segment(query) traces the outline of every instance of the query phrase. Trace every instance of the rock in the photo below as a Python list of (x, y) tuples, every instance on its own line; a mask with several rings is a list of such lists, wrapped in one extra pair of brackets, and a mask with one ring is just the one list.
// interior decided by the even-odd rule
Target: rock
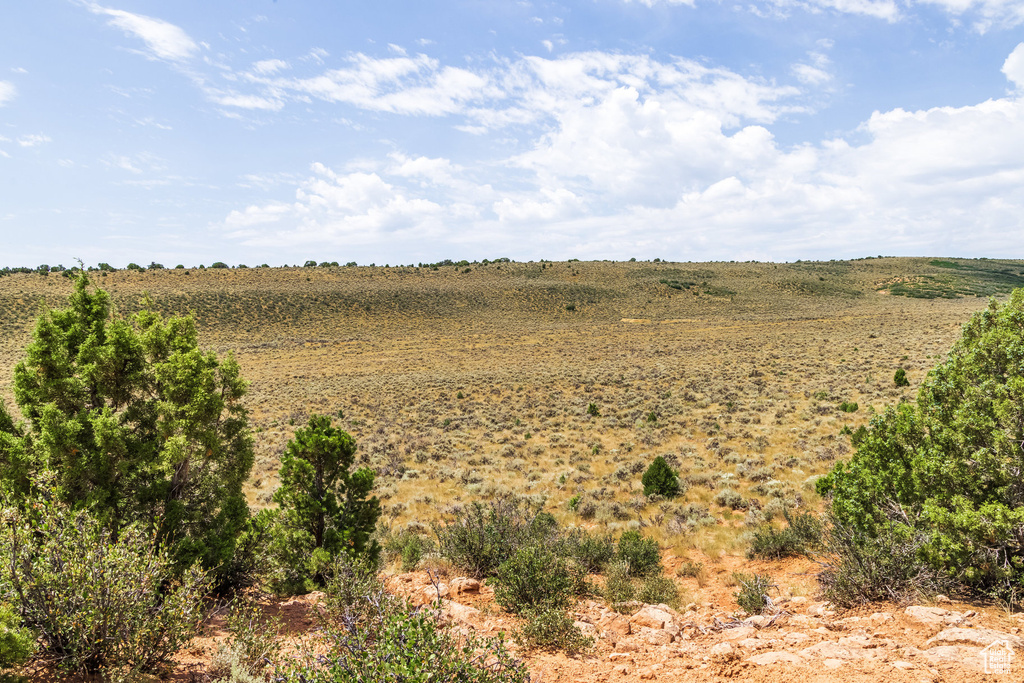
[(903, 670), (912, 670), (918, 667), (913, 663), (899, 660), (891, 663), (891, 665), (895, 668)]
[(926, 641), (925, 645), (929, 646), (933, 644), (964, 644), (980, 646), (986, 646), (996, 642), (1007, 642), (1012, 647), (1019, 650), (1024, 650), (1024, 639), (1019, 636), (987, 628), (962, 628), (950, 627), (943, 630), (935, 636)]
[(837, 642), (824, 641), (801, 650), (800, 654), (807, 656), (814, 656), (826, 659), (835, 659), (844, 660), (861, 659), (870, 656), (859, 648), (849, 648), (840, 646)]
[(874, 613), (868, 618), (872, 623), (877, 626), (890, 621), (894, 618), (892, 614), (887, 612), (880, 612), (878, 613)]
[(597, 637), (598, 634), (597, 627), (593, 624), (581, 621), (575, 621), (574, 626), (586, 636), (589, 637)]
[(831, 616), (835, 612), (829, 609), (829, 604), (824, 602), (814, 603), (808, 606), (805, 611), (808, 615), (815, 616)]
[(733, 628), (725, 629), (722, 631), (721, 640), (726, 641), (737, 642), (744, 639), (752, 637), (756, 637), (757, 630), (751, 626), (742, 626)]
[(654, 629), (645, 627), (641, 627), (640, 632), (640, 637), (649, 644), (657, 646), (670, 644), (673, 639), (672, 634), (663, 629)]
[(949, 597), (939, 594), (941, 595), (936, 595), (934, 600), (936, 604), (951, 604), (951, 601)]
[(910, 606), (905, 609), (904, 613), (910, 620), (926, 626), (941, 626), (953, 623), (961, 616), (945, 609), (936, 607), (920, 606)]
[(656, 673), (664, 667), (660, 664), (654, 664), (641, 670), (638, 674), (639, 678), (645, 680), (652, 680), (656, 678)]
[(640, 649), (638, 645), (634, 642), (628, 640), (626, 641), (620, 641), (615, 644), (614, 649), (619, 653), (625, 653), (636, 652)]
[(942, 646), (934, 647), (924, 651), (920, 654), (932, 665), (954, 662), (962, 662), (965, 655), (974, 653), (966, 648), (961, 648), (957, 646), (948, 645)]
[(712, 656), (725, 655), (731, 654), (734, 650), (733, 646), (727, 642), (722, 642), (710, 648), (709, 652)]
[(447, 600), (444, 604), (444, 612), (454, 620), (467, 625), (474, 625), (479, 622), (482, 614), (480, 610), (469, 606)]
[(802, 657), (794, 653), (781, 651), (774, 651), (752, 656), (746, 660), (757, 665), (762, 666), (780, 663), (785, 664), (803, 664), (806, 660)]
[(809, 601), (806, 597), (802, 596), (796, 596), (790, 598), (788, 602), (792, 605), (796, 606), (805, 604)]
[(668, 625), (673, 624), (673, 615), (667, 611), (663, 610), (658, 607), (648, 605), (642, 608), (635, 614), (629, 620), (631, 624), (641, 627), (645, 627), (653, 629), (664, 629)]
[(475, 579), (466, 577), (460, 577), (452, 580), (451, 583), (451, 589), (455, 594), (468, 593), (480, 593), (481, 585), (479, 581)]
[(758, 638), (747, 638), (735, 644), (741, 648), (751, 650), (762, 649), (767, 648), (769, 645), (767, 641), (761, 640)]
[(804, 615), (793, 615), (788, 618), (788, 623), (798, 626), (805, 627), (814, 627), (819, 623), (815, 618)]
[(614, 652), (608, 655), (608, 659), (613, 662), (618, 661), (632, 661), (632, 655), (628, 653)]
[(630, 622), (623, 615), (612, 612), (599, 620), (597, 624), (599, 630), (605, 637), (616, 636), (628, 636), (631, 632)]
[(837, 669), (841, 667), (844, 663), (841, 659), (828, 658), (823, 660), (822, 665), (829, 669)]
[(784, 635), (782, 639), (788, 644), (793, 645), (800, 644), (810, 639), (808, 635), (798, 632), (792, 632)]
[(769, 618), (762, 615), (754, 615), (744, 620), (744, 623), (748, 624), (757, 628), (762, 628), (770, 622)]
[(856, 648), (860, 649), (867, 648), (876, 647), (876, 643), (874, 643), (870, 637), (861, 635), (856, 635), (852, 636), (842, 637), (838, 640), (839, 647)]
[(619, 665), (614, 668), (615, 672), (621, 675), (628, 675), (629, 671), (628, 667), (624, 665)]

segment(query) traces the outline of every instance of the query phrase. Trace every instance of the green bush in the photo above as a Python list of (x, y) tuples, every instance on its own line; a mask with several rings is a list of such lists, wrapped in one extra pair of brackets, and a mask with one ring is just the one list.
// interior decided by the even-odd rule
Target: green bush
[(898, 368), (894, 375), (894, 385), (897, 387), (904, 387), (909, 386), (910, 382), (906, 376), (906, 371), (902, 368)]
[(527, 502), (515, 497), (507, 497), (495, 500), (486, 505), (479, 502), (474, 502), (460, 510), (454, 519), (434, 528), (438, 541), (440, 555), (462, 569), (470, 576), (477, 579), (494, 575), (500, 565), (510, 558), (521, 547), (546, 542), (548, 538), (537, 538), (537, 532), (547, 533), (548, 529), (542, 525), (535, 527), (533, 523), (539, 511)]
[(574, 559), (587, 573), (599, 573), (604, 571), (615, 555), (616, 548), (614, 540), (610, 534), (601, 535), (591, 534), (586, 531), (578, 529), (573, 529), (562, 536), (556, 545), (556, 550), (560, 555)]
[(227, 642), (221, 645), (214, 656), (211, 674), (213, 678), (243, 683), (247, 677), (257, 677), (266, 669), (276, 664), (281, 652), (281, 646), (278, 636), (280, 620), (265, 616), (262, 609), (255, 603), (242, 598), (236, 598), (227, 616), (227, 629), (231, 635)]
[(832, 520), (825, 535), (825, 551), (823, 555), (823, 569), (817, 576), (823, 597), (839, 606), (847, 608), (874, 602), (886, 601), (903, 604), (933, 597), (941, 593), (951, 595), (961, 591), (955, 580), (924, 561), (922, 550), (928, 543), (927, 535), (903, 525), (895, 525), (877, 530), (873, 536), (847, 526), (837, 520)]
[(4, 589), (19, 612), (25, 625), (39, 634), (46, 657), (57, 662), (63, 671), (96, 673), (123, 678), (156, 671), (198, 632), (204, 616), (202, 600), (211, 584), (197, 564), (175, 581), (172, 559), (166, 552), (153, 549), (153, 538), (136, 525), (125, 527), (116, 540), (111, 540), (110, 531), (84, 511), (72, 512), (49, 498), (27, 501), (26, 511), (8, 505), (4, 510), (3, 563), (0, 573)]
[(605, 581), (603, 596), (606, 602), (618, 611), (625, 604), (637, 600), (637, 590), (633, 579), (630, 575), (628, 562), (617, 561), (610, 565)]
[(628, 564), (628, 571), (631, 576), (647, 576), (654, 573), (660, 573), (662, 569), (658, 544), (655, 540), (644, 537), (640, 532), (633, 530), (626, 530), (619, 538), (617, 553), (617, 559)]
[(786, 507), (783, 512), (788, 525), (781, 529), (776, 529), (767, 524), (761, 525), (754, 531), (747, 554), (749, 558), (777, 559), (804, 555), (808, 555), (822, 546), (824, 529), (822, 522), (811, 513), (800, 513), (793, 516)]
[(857, 412), (859, 409), (859, 405), (855, 402), (842, 402), (839, 407), (842, 412), (849, 413)]
[(832, 496), (831, 509), (840, 525), (866, 544), (871, 539), (914, 539), (917, 560), (969, 590), (1014, 601), (1024, 592), (1024, 495), (1021, 474), (1024, 469), (1024, 339), (1024, 290), (1014, 291), (1005, 307), (992, 300), (986, 310), (972, 316), (946, 360), (931, 370), (919, 388), (916, 403), (903, 403), (872, 419), (870, 430), (849, 462), (841, 463), (817, 484), (820, 493)]
[(566, 609), (576, 597), (587, 592), (588, 588), (584, 569), (573, 561), (557, 555), (550, 549), (540, 546), (518, 548), (509, 560), (500, 565), (493, 580), (495, 600), (508, 611), (518, 613), (531, 609)]
[(594, 403), (589, 403), (587, 409), (587, 415), (594, 417), (600, 417), (600, 412), (598, 406)]
[(649, 496), (655, 494), (671, 498), (680, 494), (680, 485), (678, 476), (670, 467), (662, 456), (657, 456), (641, 477), (644, 495)]
[(751, 615), (760, 614), (771, 608), (772, 603), (768, 594), (769, 590), (774, 587), (773, 580), (769, 577), (756, 574), (750, 575), (737, 572), (732, 575), (740, 589), (734, 595), (738, 605), (746, 612)]
[(511, 655), (501, 640), (480, 638), (472, 634), (463, 637), (444, 626), (433, 609), (414, 609), (394, 599), (390, 599), (379, 585), (366, 593), (354, 595), (353, 603), (364, 605), (362, 619), (356, 620), (347, 617), (325, 624), (316, 647), (308, 651), (300, 651), (279, 666), (273, 676), (278, 683), (362, 683), (366, 681), (403, 681), (407, 683), (427, 683), (431, 681), (444, 681), (472, 683), (530, 683), (530, 674), (525, 664)]
[(560, 650), (573, 654), (589, 649), (594, 643), (594, 638), (585, 635), (564, 611), (557, 609), (526, 610), (522, 615), (525, 619), (524, 623), (514, 631), (514, 638), (525, 647), (550, 650)]
[(644, 578), (636, 597), (639, 601), (649, 604), (665, 604), (675, 609), (679, 607), (679, 589), (671, 578), (658, 574), (652, 574)]
[(739, 493), (732, 489), (726, 488), (718, 492), (714, 498), (714, 502), (718, 505), (735, 510), (748, 508), (749, 503)]
[(374, 483), (374, 472), (366, 467), (351, 472), (356, 446), (349, 434), (333, 427), (329, 416), (311, 415), (307, 426), (296, 431), (281, 460), (280, 486), (274, 494), (274, 500), (281, 506), (271, 527), (271, 552), (276, 564), (273, 582), (278, 591), (285, 592), (312, 588), (323, 584), (334, 557), (340, 553), (367, 554), (374, 558), (379, 554), (379, 545), (371, 538), (381, 511), (379, 500), (369, 495)]
[(35, 651), (37, 636), (29, 629), (23, 626), (19, 617), (12, 607), (8, 604), (0, 603), (0, 670), (17, 667), (27, 662)]

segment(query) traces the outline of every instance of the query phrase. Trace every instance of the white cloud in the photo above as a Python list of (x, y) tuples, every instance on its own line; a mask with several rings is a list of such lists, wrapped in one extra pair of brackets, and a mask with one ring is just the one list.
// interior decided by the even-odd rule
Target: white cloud
[(976, 31), (983, 33), (995, 26), (1017, 26), (1024, 22), (1024, 1), (1020, 0), (916, 0), (922, 4), (929, 4), (938, 6), (954, 17), (966, 17), (972, 20), (971, 24)]
[[(244, 243), (286, 249), (295, 244), (358, 245), (406, 260), (453, 249), (515, 250), (519, 257), (621, 258), (628, 254), (678, 258), (785, 259), (853, 253), (941, 253), (982, 254), (1002, 249), (1024, 213), (1024, 96), (1020, 93), (970, 106), (876, 112), (859, 128), (857, 140), (832, 139), (787, 149), (778, 146), (768, 127), (793, 106), (797, 91), (681, 60), (663, 63), (644, 57), (586, 53), (555, 60), (524, 58), (487, 77), (503, 89), (490, 118), (469, 108), (464, 113), (490, 127), (509, 124), (510, 112), (520, 110), (533, 139), (528, 151), (484, 163), (456, 164), (451, 159), (392, 153), (385, 162), (339, 171), (315, 163), (311, 176), (298, 184), (293, 202), (273, 201), (229, 213), (222, 227)], [(1007, 57), (1003, 72), (1018, 87), (1024, 77), (1024, 44)]]
[(5, 81), (0, 81), (0, 106), (4, 106), (9, 102), (14, 99), (17, 91), (13, 83)]
[(28, 135), (20, 136), (17, 140), (18, 144), (23, 147), (33, 147), (53, 141), (49, 136), (40, 134), (30, 134)]
[(270, 75), (289, 68), (290, 65), (286, 61), (278, 59), (270, 59), (268, 60), (262, 60), (253, 64), (253, 70), (257, 73), (264, 75)]
[(199, 50), (199, 46), (194, 42), (182, 28), (160, 19), (104, 7), (90, 2), (87, 7), (93, 13), (110, 17), (109, 23), (125, 32), (142, 40), (145, 44), (151, 56), (172, 61), (182, 61), (188, 59)]

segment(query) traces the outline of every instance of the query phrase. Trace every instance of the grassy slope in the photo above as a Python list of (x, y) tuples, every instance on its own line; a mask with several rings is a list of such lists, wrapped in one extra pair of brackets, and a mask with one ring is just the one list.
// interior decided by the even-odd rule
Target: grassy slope
[[(134, 309), (145, 290), (166, 313), (192, 312), (200, 322), (203, 343), (221, 352), (233, 349), (252, 385), (250, 402), (259, 455), (249, 494), (256, 505), (269, 501), (281, 448), (310, 412), (346, 413), (344, 423), (360, 443), (360, 457), (380, 472), (378, 489), (393, 525), (429, 523), (453, 504), (512, 491), (535, 496), (566, 521), (618, 529), (643, 523), (666, 543), (716, 550), (735, 548), (745, 514), (716, 506), (715, 497), (723, 488), (733, 488), (763, 514), (781, 505), (814, 505), (809, 479), (849, 452), (848, 440), (839, 430), (868, 421), (870, 411), (915, 394), (916, 384), (950, 345), (966, 318), (986, 302), (975, 295), (1005, 292), (1024, 279), (1022, 262), (887, 258), (848, 262), (777, 264), (568, 263), (475, 265), (470, 268), (344, 268), (123, 272), (96, 278), (125, 312)], [(10, 377), (41, 304), (60, 305), (70, 288), (65, 278), (17, 275), (0, 279), (0, 318), (7, 333), (0, 343), (0, 392), (10, 404)], [(691, 484), (685, 498), (651, 503), (640, 496), (639, 474), (656, 455), (666, 455)], [(897, 367), (906, 367), (913, 386), (897, 390), (891, 376)], [(857, 401), (861, 410), (848, 414), (837, 410), (841, 401)], [(599, 405), (600, 417), (586, 415), (589, 402)], [(566, 504), (579, 495), (576, 513)]]

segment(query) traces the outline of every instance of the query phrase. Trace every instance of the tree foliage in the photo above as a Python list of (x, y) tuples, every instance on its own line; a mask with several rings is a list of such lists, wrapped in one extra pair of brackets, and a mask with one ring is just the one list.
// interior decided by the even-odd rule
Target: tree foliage
[(1005, 307), (992, 300), (987, 309), (972, 316), (946, 360), (933, 369), (920, 386), (916, 404), (904, 403), (875, 418), (849, 463), (839, 463), (829, 476), (819, 481), (819, 491), (832, 495), (832, 509), (838, 523), (870, 539), (891, 535), (901, 538), (918, 537), (918, 560), (970, 589), (1018, 600), (1024, 581), (1024, 290), (1016, 290)]
[(66, 308), (44, 311), (38, 320), (32, 341), (14, 372), (14, 394), (25, 423), (17, 423), (0, 404), (0, 479), (6, 489), (21, 497), (31, 494), (34, 480), (49, 472), (58, 501), (88, 511), (107, 529), (115, 541), (132, 523), (155, 529), (156, 544), (169, 548), (179, 571), (198, 559), (209, 569), (220, 566), (232, 557), (236, 537), (248, 519), (248, 508), (241, 489), (254, 461), (246, 411), (240, 403), (247, 387), (232, 356), (220, 361), (213, 353), (200, 351), (195, 323), (191, 317), (160, 318), (145, 299), (142, 310), (128, 318), (114, 316), (109, 295), (102, 290), (91, 291), (86, 274), (80, 274)]
[(641, 481), (643, 485), (644, 495), (648, 496), (656, 494), (668, 497), (673, 497), (679, 494), (680, 486), (678, 477), (662, 456), (657, 456), (641, 477)]
[(312, 415), (306, 428), (298, 429), (284, 452), (279, 476), (281, 483), (273, 498), (280, 506), (274, 530), (274, 551), (285, 574), (284, 581), (288, 585), (309, 579), (321, 584), (334, 556), (343, 551), (354, 555), (366, 553), (375, 558), (379, 552), (378, 543), (370, 539), (381, 511), (379, 500), (369, 495), (374, 483), (374, 472), (366, 467), (352, 471), (356, 446), (349, 434), (332, 426), (330, 416)]

